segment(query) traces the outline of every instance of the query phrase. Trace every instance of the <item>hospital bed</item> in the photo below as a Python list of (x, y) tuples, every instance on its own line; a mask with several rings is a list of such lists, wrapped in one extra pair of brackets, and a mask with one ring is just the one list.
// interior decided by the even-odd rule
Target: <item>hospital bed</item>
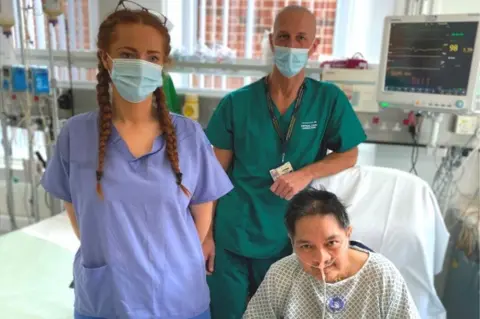
[(69, 288), (72, 277), (72, 265), (75, 252), (78, 248), (79, 244), (72, 230), (66, 214), (61, 214), (23, 229), (0, 236), (0, 319), (71, 319), (73, 315), (73, 290)]
[(437, 201), (431, 189), (427, 183), (416, 176), (402, 171), (387, 168), (363, 166), (357, 166), (336, 175), (314, 181), (311, 187), (318, 188), (322, 187), (336, 194), (347, 207), (353, 229), (352, 240), (360, 241), (375, 251), (382, 254), (394, 263), (403, 276), (419, 311), (422, 319), (441, 319), (446, 318), (446, 312), (437, 294), (434, 283), (434, 277), (442, 271), (446, 251), (449, 239), (449, 234), (440, 212)]

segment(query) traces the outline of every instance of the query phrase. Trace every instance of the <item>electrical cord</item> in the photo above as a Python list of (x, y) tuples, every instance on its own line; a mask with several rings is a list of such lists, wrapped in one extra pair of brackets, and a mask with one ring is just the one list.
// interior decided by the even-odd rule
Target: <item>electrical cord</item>
[[(35, 154), (37, 158), (40, 162), (44, 170), (45, 170), (47, 165), (46, 161), (43, 157), (40, 152), (36, 151)], [(51, 205), (48, 194), (47, 192), (44, 192), (44, 200), (45, 204), (48, 209), (51, 209)]]
[(413, 141), (413, 144), (411, 154), (411, 168), (409, 172), (414, 174), (418, 176), (418, 172), (416, 168), (416, 165), (418, 161), (419, 155), (419, 135), (421, 127), (423, 120), (421, 113), (417, 113), (414, 118), (412, 112), (409, 116), (409, 125), (408, 129)]
[(65, 16), (65, 30), (66, 38), (67, 60), (67, 65), (69, 81), (69, 89), (58, 97), (58, 104), (61, 109), (71, 110), (71, 116), (75, 115), (74, 95), (73, 92), (73, 67), (71, 55), (70, 38), (69, 24), (69, 20)]
[(43, 169), (46, 169), (47, 164), (45, 159), (43, 157), (39, 151), (36, 151), (35, 154), (38, 160), (41, 162)]
[[(416, 168), (416, 165), (418, 160), (419, 152), (418, 141), (417, 137), (415, 133), (410, 131), (413, 140), (413, 144), (411, 154), (411, 167), (409, 172), (412, 173), (413, 173), (418, 176), (418, 172)], [(414, 131), (415, 127), (412, 126), (409, 127), (409, 131), (411, 127)]]
[[(442, 158), (442, 162), (437, 168), (432, 184), (432, 188), (442, 210), (442, 215), (445, 215), (449, 209), (450, 202), (458, 193), (462, 198), (457, 198), (456, 201), (463, 200), (469, 201), (475, 198), (476, 191), (473, 196), (464, 194), (459, 188), (459, 183), (465, 172), (465, 166), (471, 155), (479, 151), (480, 143), (475, 147), (473, 151), (469, 151), (468, 147), (476, 137), (476, 135), (472, 135), (463, 147), (450, 147), (447, 152), (446, 156)], [(461, 170), (459, 175), (457, 174), (458, 170)]]

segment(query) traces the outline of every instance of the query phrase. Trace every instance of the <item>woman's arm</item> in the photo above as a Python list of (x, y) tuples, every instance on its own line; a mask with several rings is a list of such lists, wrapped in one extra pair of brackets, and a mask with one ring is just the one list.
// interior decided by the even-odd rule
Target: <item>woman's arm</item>
[(72, 204), (73, 203), (65, 202), (64, 201), (64, 206), (66, 210), (72, 227), (74, 232), (78, 239), (80, 239), (80, 236), (79, 229), (75, 214), (74, 208)]
[(211, 227), (212, 222), (213, 218), (214, 203), (215, 202), (212, 201), (208, 202), (199, 204), (191, 205), (190, 209), (194, 220), (199, 237), (201, 244), (204, 241)]

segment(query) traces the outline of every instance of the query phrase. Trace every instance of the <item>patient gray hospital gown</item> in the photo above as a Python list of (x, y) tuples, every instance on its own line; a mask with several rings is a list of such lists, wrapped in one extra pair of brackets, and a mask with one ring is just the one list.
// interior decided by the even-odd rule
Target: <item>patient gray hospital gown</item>
[[(324, 318), (349, 319), (421, 319), (404, 280), (400, 273), (389, 260), (377, 253), (370, 253), (367, 261), (357, 274), (342, 281), (326, 285), (326, 301), (324, 295), (324, 283), (305, 272), (295, 255), (288, 256), (272, 265), (264, 280), (249, 304), (243, 319), (272, 319), (276, 318), (289, 319), (320, 319)], [(326, 311), (323, 318), (324, 304)]]

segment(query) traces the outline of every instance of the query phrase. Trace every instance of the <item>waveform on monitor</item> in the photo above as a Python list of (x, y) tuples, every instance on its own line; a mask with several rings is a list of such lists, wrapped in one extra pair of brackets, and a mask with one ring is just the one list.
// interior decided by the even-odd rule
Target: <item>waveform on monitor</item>
[(426, 48), (424, 49), (412, 47), (399, 47), (397, 48), (392, 48), (389, 50), (391, 53), (396, 52), (408, 51), (409, 52), (440, 52), (444, 50), (441, 48)]

